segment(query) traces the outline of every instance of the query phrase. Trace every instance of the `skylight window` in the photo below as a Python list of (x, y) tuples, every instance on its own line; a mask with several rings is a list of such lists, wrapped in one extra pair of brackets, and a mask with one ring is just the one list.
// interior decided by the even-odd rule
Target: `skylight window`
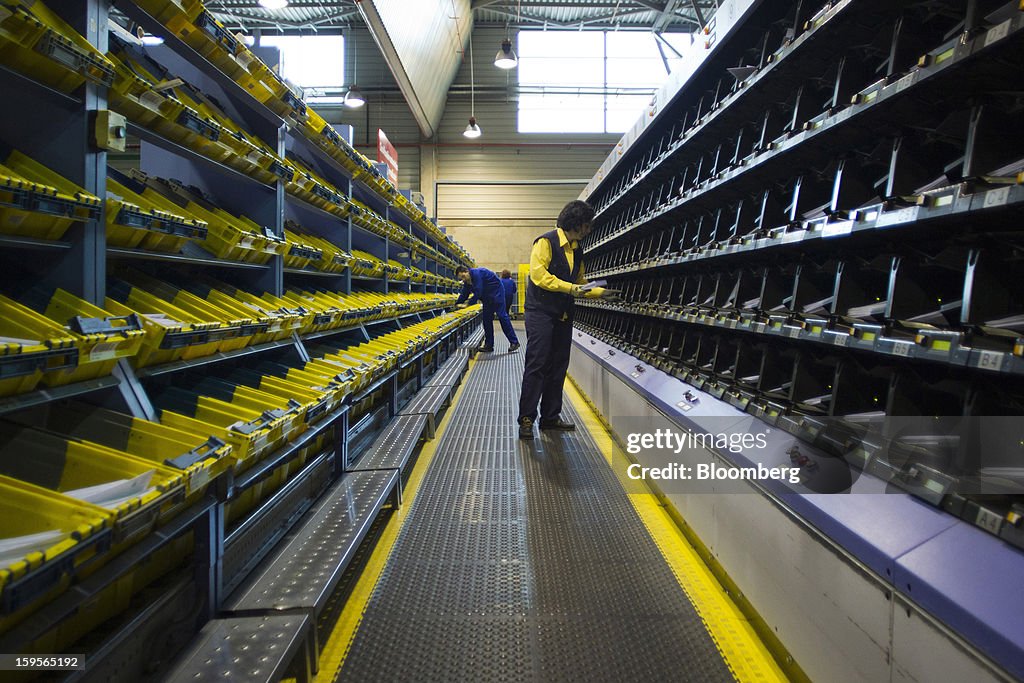
[(653, 34), (644, 32), (603, 32), (521, 31), (517, 38), (519, 93), (518, 131), (522, 133), (621, 133), (629, 129), (641, 115), (653, 93), (668, 76), (665, 61), (671, 65), (680, 58), (672, 49), (663, 46), (665, 60)]
[(318, 36), (263, 36), (260, 41), (262, 46), (279, 48), (281, 55), (281, 76), (298, 86), (307, 89), (315, 88), (338, 89), (345, 85), (344, 70), (344, 37), (339, 35)]

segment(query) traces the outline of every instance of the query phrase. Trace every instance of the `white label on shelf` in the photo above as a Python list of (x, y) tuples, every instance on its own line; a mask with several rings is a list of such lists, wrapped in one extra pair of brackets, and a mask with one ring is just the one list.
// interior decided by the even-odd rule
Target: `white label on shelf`
[(264, 156), (260, 150), (255, 150), (246, 155), (246, 159), (253, 163), (259, 163)]
[(794, 338), (798, 337), (800, 335), (801, 329), (796, 327), (787, 326), (784, 328), (787, 337)]
[(1005, 205), (1009, 196), (1009, 186), (986, 192), (983, 201), (983, 208), (990, 208)]
[(846, 221), (836, 222), (825, 225), (822, 231), (822, 237), (830, 237), (849, 234), (852, 230), (853, 225), (853, 221), (848, 220)]
[(901, 78), (896, 82), (895, 87), (895, 92), (900, 92), (908, 88), (914, 81), (917, 72), (913, 72)]
[(893, 342), (892, 354), (899, 356), (906, 357), (910, 356), (910, 351), (913, 345), (911, 342), (904, 342), (901, 341), (897, 342)]
[(116, 358), (117, 348), (120, 342), (111, 342), (107, 343), (99, 343), (90, 351), (89, 358), (90, 362), (99, 362), (109, 360)]
[(838, 334), (833, 336), (832, 340), (834, 345), (842, 346), (844, 347), (848, 345), (849, 335), (843, 334)]
[(766, 327), (764, 323), (754, 323), (753, 327), (755, 332), (758, 333), (764, 333)]
[(1005, 354), (1001, 352), (985, 351), (980, 351), (980, 356), (978, 362), (978, 368), (995, 371), (1001, 371), (1005, 357)]
[(248, 70), (249, 65), (255, 60), (255, 55), (247, 50), (244, 50), (235, 55), (235, 60), (244, 68)]
[(639, 378), (640, 377), (640, 373), (638, 372), (633, 372), (632, 374), (631, 372), (631, 377), (635, 378)]
[(681, 401), (676, 404), (678, 408), (683, 411), (687, 411), (691, 410), (693, 406), (685, 401)]
[(146, 91), (139, 95), (138, 99), (140, 104), (151, 110), (159, 113), (160, 105), (166, 100), (163, 96), (156, 92), (152, 91)]
[(831, 119), (833, 125), (837, 123), (841, 122), (848, 118), (852, 115), (854, 110), (853, 107), (846, 107), (846, 108), (834, 115)]
[(200, 489), (208, 484), (210, 480), (210, 473), (209, 468), (203, 468), (194, 470), (191, 480), (191, 489), (194, 490)]
[(1004, 519), (999, 515), (991, 511), (981, 507), (978, 511), (975, 521), (976, 525), (989, 531), (990, 533), (998, 535)]
[(803, 240), (806, 234), (806, 231), (800, 230), (798, 231), (788, 232), (783, 235), (782, 242), (785, 243), (789, 243)]
[(989, 30), (986, 35), (984, 45), (987, 46), (1008, 36), (1012, 19), (1007, 19), (1007, 20)]
[(913, 207), (909, 207), (895, 211), (884, 212), (877, 218), (876, 225), (879, 227), (915, 221), (920, 207)]

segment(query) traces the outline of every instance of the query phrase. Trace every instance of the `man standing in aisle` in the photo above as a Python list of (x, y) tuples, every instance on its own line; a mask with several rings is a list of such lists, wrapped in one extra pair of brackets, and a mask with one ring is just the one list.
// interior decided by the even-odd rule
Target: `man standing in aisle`
[(500, 281), (493, 271), (483, 268), (469, 268), (460, 265), (456, 271), (456, 277), (463, 282), (463, 289), (456, 303), (458, 307), (463, 308), (479, 300), (483, 306), (482, 314), (485, 337), (484, 345), (481, 350), (485, 352), (494, 352), (494, 343), (493, 317), (496, 313), (503, 331), (510, 344), (509, 352), (515, 352), (520, 345), (507, 313), (505, 304), (504, 291)]
[(517, 294), (517, 286), (515, 281), (512, 277), (511, 273), (508, 269), (504, 269), (501, 274), (501, 283), (503, 287), (505, 299), (506, 312), (511, 320), (511, 310)]
[(574, 430), (576, 425), (561, 418), (563, 386), (570, 358), (575, 296), (615, 299), (619, 292), (599, 287), (584, 288), (587, 282), (584, 272), (583, 253), (577, 242), (589, 233), (595, 212), (586, 202), (575, 200), (567, 204), (560, 212), (556, 229), (542, 235), (534, 241), (530, 259), (530, 272), (525, 301), (525, 323), (527, 335), (527, 346), (518, 421), (520, 439), (532, 439), (538, 404), (540, 403), (540, 429)]

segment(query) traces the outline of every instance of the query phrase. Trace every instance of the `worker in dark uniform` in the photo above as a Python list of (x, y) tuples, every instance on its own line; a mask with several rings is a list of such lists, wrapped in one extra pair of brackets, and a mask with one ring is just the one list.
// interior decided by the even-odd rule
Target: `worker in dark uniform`
[(527, 346), (518, 418), (520, 439), (532, 439), (539, 401), (540, 405), (540, 429), (574, 430), (576, 425), (561, 418), (563, 385), (569, 363), (575, 296), (616, 299), (618, 291), (599, 287), (586, 288), (583, 253), (577, 241), (589, 234), (595, 211), (585, 202), (577, 200), (568, 203), (561, 211), (557, 221), (557, 228), (534, 240), (530, 261), (530, 272), (524, 306)]
[(511, 273), (508, 269), (504, 269), (501, 274), (501, 282), (504, 291), (506, 308), (506, 312), (511, 320), (511, 310), (517, 294), (517, 286), (515, 281), (512, 277)]
[(463, 282), (463, 289), (456, 303), (460, 307), (465, 307), (477, 301), (481, 301), (485, 339), (484, 346), (480, 349), (485, 352), (494, 352), (494, 343), (493, 315), (497, 315), (503, 332), (510, 343), (509, 352), (514, 352), (521, 346), (507, 314), (503, 288), (499, 279), (492, 270), (484, 268), (469, 268), (460, 265), (456, 271), (456, 277)]

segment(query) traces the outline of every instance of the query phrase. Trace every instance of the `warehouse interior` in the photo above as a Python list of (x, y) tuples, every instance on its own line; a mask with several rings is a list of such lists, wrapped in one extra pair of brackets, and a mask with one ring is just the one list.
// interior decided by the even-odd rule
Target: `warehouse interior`
[[(1024, 201), (1024, 3), (1019, 0), (788, 0), (0, 0), (0, 269), (0, 681), (808, 681), (1024, 681), (1024, 240), (1019, 232)], [(567, 264), (558, 328), (571, 352), (562, 392), (545, 393), (536, 426), (519, 400), (547, 336), (540, 313), (560, 244)], [(580, 199), (589, 206), (584, 228), (559, 221)], [(517, 338), (497, 325), (506, 305)], [(560, 379), (550, 358), (541, 374)]]

